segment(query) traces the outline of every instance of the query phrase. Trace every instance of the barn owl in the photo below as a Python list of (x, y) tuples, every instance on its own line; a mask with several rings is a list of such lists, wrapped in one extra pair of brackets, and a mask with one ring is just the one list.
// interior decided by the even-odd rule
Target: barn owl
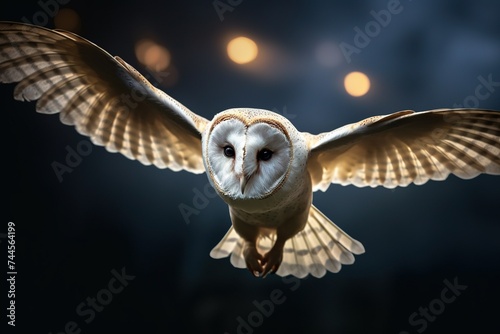
[(119, 152), (146, 165), (206, 174), (212, 186), (229, 207), (231, 225), (228, 232), (209, 254), (214, 258), (230, 257), (231, 264), (239, 268), (247, 268), (256, 277), (264, 277), (268, 274), (323, 277), (327, 271), (338, 272), (343, 264), (353, 264), (355, 255), (364, 253), (364, 246), (338, 227), (312, 204), (313, 191), (326, 191), (331, 184), (394, 188), (411, 184), (423, 184), (430, 180), (445, 180), (450, 173), (467, 180), (481, 173), (500, 174), (500, 112), (474, 109), (441, 109), (419, 112), (407, 110), (380, 116), (376, 116), (317, 135), (298, 131), (287, 118), (267, 110), (244, 108), (229, 109), (216, 114), (210, 121), (192, 112), (168, 95), (152, 85), (137, 71), (119, 57), (114, 57), (96, 45), (72, 33), (18, 23), (0, 22), (0, 83), (16, 83), (13, 96), (17, 100), (36, 100), (36, 111), (45, 114), (58, 114), (62, 123), (74, 126), (79, 133), (90, 137), (94, 144), (104, 146), (109, 152)]

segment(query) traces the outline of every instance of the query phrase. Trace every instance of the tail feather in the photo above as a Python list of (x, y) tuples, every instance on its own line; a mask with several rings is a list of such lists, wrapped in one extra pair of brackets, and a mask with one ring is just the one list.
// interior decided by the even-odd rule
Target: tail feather
[(218, 259), (226, 257), (231, 256), (230, 260), (232, 265), (238, 268), (245, 268), (245, 262), (242, 254), (244, 241), (236, 232), (232, 225), (226, 234), (218, 244), (214, 247), (210, 253), (210, 256), (213, 258)]
[[(335, 273), (341, 269), (342, 264), (354, 264), (354, 256), (364, 253), (364, 247), (360, 242), (352, 238), (337, 226), (315, 207), (311, 205), (308, 221), (304, 229), (291, 238), (285, 243), (282, 262), (276, 274), (283, 276), (291, 275), (302, 278), (310, 274), (315, 277), (322, 277), (329, 271)], [(246, 268), (243, 252), (244, 241), (231, 226), (229, 230), (223, 238), (211, 252), (211, 257), (218, 259), (231, 255), (230, 261), (232, 265), (238, 268)], [(274, 243), (275, 235), (259, 239), (258, 248), (264, 254), (271, 249)]]

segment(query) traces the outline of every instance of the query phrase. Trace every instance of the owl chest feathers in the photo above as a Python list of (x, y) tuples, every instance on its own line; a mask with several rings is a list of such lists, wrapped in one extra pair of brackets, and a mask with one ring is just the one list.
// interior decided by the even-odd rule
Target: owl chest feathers
[[(289, 189), (283, 188), (275, 194), (264, 199), (256, 200), (239, 200), (225, 199), (230, 208), (231, 218), (236, 217), (247, 224), (270, 228), (275, 228), (290, 221), (298, 219), (306, 221), (312, 200), (311, 182), (300, 182)], [(303, 181), (311, 179), (307, 177)]]

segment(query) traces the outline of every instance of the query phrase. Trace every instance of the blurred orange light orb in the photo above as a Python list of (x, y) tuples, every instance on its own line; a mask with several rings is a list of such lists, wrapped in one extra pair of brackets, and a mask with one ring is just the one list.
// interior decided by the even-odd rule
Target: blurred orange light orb
[(168, 68), (170, 64), (171, 58), (170, 52), (164, 47), (151, 40), (147, 39), (143, 39), (136, 43), (135, 51), (137, 59), (144, 65), (150, 69), (158, 72), (164, 70)]
[(230, 59), (234, 62), (238, 64), (244, 64), (254, 61), (258, 54), (258, 47), (256, 43), (252, 40), (248, 38), (244, 37), (238, 37), (233, 39), (228, 43), (227, 48), (227, 52)]
[(361, 72), (354, 71), (345, 76), (344, 82), (344, 86), (348, 94), (355, 97), (359, 97), (367, 94), (370, 89), (371, 84), (368, 76)]

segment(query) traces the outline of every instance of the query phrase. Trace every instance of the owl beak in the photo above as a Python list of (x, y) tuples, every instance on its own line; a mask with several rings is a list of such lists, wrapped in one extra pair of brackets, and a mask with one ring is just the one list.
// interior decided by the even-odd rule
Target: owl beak
[(252, 175), (248, 176), (249, 175), (242, 174), (240, 177), (240, 189), (242, 194), (244, 194), (244, 193), (247, 183), (250, 179)]

